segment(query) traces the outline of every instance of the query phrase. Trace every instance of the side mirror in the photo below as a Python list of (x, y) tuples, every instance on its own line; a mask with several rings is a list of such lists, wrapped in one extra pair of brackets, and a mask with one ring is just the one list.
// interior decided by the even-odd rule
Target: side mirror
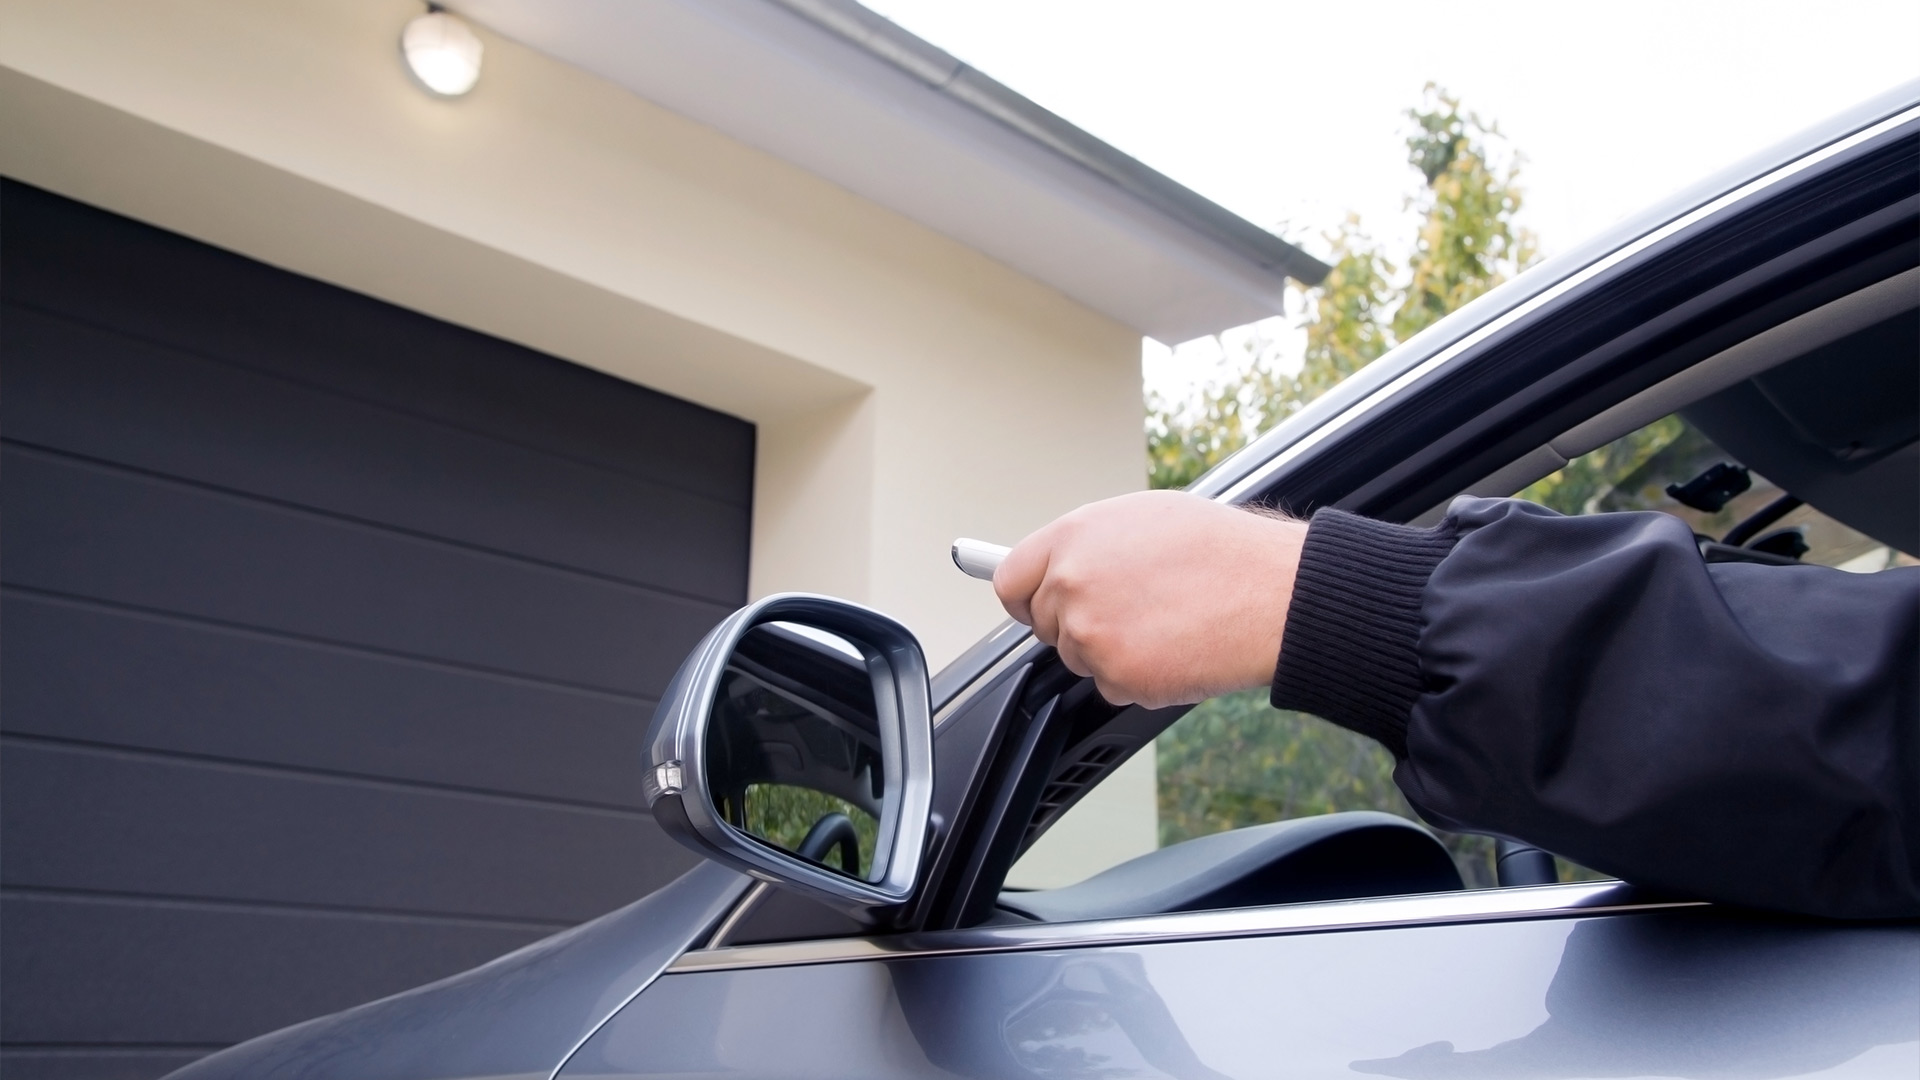
[(651, 813), (671, 836), (699, 853), (764, 881), (795, 889), (855, 915), (902, 904), (912, 897), (926, 846), (933, 772), (929, 684), (923, 652), (910, 631), (890, 618), (854, 604), (812, 595), (783, 593), (749, 605), (730, 616), (706, 636), (681, 665), (656, 710), (646, 740), (643, 786)]

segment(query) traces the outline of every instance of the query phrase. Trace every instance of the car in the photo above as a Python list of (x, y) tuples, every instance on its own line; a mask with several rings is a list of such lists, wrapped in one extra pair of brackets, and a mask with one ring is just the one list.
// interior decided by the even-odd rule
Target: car
[[(1009, 622), (931, 676), (909, 627), (832, 598), (781, 594), (749, 605), (718, 626), (688, 658), (657, 712), (638, 771), (657, 821), (708, 860), (651, 896), (466, 973), (229, 1048), (175, 1073), (182, 1080), (246, 1077), (423, 1080), (462, 1077), (1244, 1077), (1907, 1076), (1920, 1072), (1920, 924), (1838, 923), (1730, 908), (1610, 880), (1555, 881), (1545, 854), (1503, 848), (1499, 880), (1481, 888), (1434, 833), (1402, 815), (1359, 809), (1252, 825), (1167, 845), (1060, 888), (1009, 889), (1015, 862), (1095, 788), (1188, 711), (1111, 706), (1022, 627)], [(1226, 503), (1345, 508), (1397, 521), (1433, 520), (1457, 494), (1508, 495), (1661, 425), (1664, 442), (1582, 509), (1654, 504), (1690, 516), (1708, 560), (1824, 561), (1866, 571), (1920, 554), (1920, 82), (1914, 82), (1730, 170), (1485, 295), (1365, 368), (1198, 480), (1191, 490)]]

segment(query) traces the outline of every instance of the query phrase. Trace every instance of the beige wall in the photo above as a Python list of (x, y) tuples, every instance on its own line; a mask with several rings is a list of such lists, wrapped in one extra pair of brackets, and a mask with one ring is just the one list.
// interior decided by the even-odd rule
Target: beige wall
[(459, 101), (434, 100), (411, 83), (398, 57), (398, 31), (421, 7), (407, 0), (122, 0), (6, 0), (0, 17), (0, 172), (280, 265), (548, 352), (755, 421), (760, 434), (752, 579), (754, 593), (805, 588), (862, 599), (910, 623), (939, 665), (998, 619), (988, 590), (951, 570), (945, 548), (956, 534), (1010, 540), (1077, 503), (1142, 485), (1138, 334), (967, 248), (592, 76), (490, 34), (479, 88)]
[[(0, 6), (0, 172), (262, 260), (550, 353), (753, 421), (759, 430), (751, 584), (754, 595), (797, 588), (861, 599), (916, 629), (937, 668), (1001, 618), (989, 590), (952, 569), (946, 547), (959, 534), (1009, 542), (1075, 504), (1143, 486), (1139, 334), (960, 244), (592, 76), (487, 33), (482, 81), (468, 98), (437, 101), (411, 83), (397, 54), (399, 30), (421, 7), (409, 0), (8, 0)], [(1022, 866), (1027, 876), (1052, 882), (1154, 845), (1150, 756), (1106, 786)]]

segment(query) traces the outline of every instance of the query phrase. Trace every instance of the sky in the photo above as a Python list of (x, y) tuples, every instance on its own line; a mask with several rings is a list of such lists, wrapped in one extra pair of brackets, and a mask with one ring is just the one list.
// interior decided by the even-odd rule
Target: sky
[[(1801, 3), (1617, 0), (1606, 5), (1488, 0), (1455, 5), (1374, 0), (1308, 4), (1255, 0), (861, 0), (868, 6), (1143, 162), (1254, 222), (1302, 239), (1309, 251), (1325, 254), (1317, 236), (1352, 213), (1391, 250), (1405, 250), (1414, 226), (1403, 205), (1420, 180), (1406, 163), (1404, 114), (1434, 81), (1499, 128), (1523, 158), (1521, 223), (1538, 234), (1544, 255), (1566, 249), (1624, 216), (1875, 94), (1920, 76), (1920, 1), (1849, 0)], [(1175, 353), (1149, 341), (1143, 355), (1148, 388), (1173, 396), (1223, 371), (1219, 344), (1203, 339)], [(1266, 335), (1297, 348), (1278, 322), (1267, 324)], [(1224, 336), (1234, 356), (1244, 334)]]

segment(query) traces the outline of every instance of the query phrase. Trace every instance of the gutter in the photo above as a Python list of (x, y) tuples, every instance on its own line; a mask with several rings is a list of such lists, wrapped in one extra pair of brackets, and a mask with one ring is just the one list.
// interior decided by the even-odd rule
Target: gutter
[(1332, 267), (1277, 236), (1159, 173), (853, 0), (767, 0), (906, 73), (936, 90), (1092, 173), (1165, 216), (1219, 244), (1265, 270), (1293, 278), (1308, 287), (1320, 284)]

